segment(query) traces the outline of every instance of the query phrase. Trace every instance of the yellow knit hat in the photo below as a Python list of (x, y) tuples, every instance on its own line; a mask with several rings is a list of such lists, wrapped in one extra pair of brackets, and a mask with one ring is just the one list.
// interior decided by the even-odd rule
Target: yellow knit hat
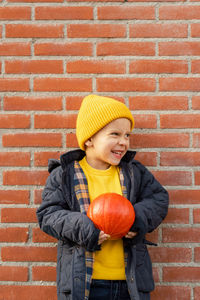
[(131, 127), (131, 131), (134, 127), (134, 119), (130, 111), (125, 104), (111, 98), (94, 95), (87, 95), (83, 100), (78, 114), (76, 126), (76, 134), (78, 141), (79, 147), (83, 150), (85, 150), (85, 142), (96, 133), (105, 126), (112, 121), (119, 118), (126, 118), (130, 120), (132, 124)]

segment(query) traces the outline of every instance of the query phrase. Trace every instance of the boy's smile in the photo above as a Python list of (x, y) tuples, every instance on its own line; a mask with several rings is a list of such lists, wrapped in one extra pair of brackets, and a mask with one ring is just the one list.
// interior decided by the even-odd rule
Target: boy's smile
[(124, 118), (120, 118), (111, 122), (103, 128), (92, 137), (85, 142), (86, 148), (86, 157), (87, 161), (93, 168), (100, 169), (106, 169), (110, 167), (110, 165), (119, 165), (120, 161), (127, 151), (129, 147), (129, 140), (131, 128), (131, 123), (128, 119)]

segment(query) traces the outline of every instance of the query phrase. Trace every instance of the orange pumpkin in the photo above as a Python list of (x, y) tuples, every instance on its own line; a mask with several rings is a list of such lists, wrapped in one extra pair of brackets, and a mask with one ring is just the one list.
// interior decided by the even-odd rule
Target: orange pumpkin
[(121, 238), (126, 235), (130, 228), (134, 222), (135, 218), (135, 214), (134, 209), (132, 205), (129, 200), (122, 196), (116, 193), (106, 193), (100, 195), (92, 201), (89, 207), (87, 212), (87, 216), (91, 219), (97, 228), (101, 230), (110, 235), (112, 239), (117, 239)]

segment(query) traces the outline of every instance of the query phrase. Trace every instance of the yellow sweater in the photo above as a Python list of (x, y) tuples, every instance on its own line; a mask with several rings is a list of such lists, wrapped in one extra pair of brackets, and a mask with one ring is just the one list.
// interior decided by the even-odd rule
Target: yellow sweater
[[(92, 279), (116, 280), (125, 280), (125, 272), (124, 257), (123, 242), (121, 238), (117, 240), (108, 240), (102, 243), (100, 251), (96, 251), (95, 253)], [(111, 166), (108, 170), (100, 170), (92, 168), (87, 162), (86, 157), (85, 157), (79, 162), (87, 178), (90, 200), (91, 201), (101, 194), (110, 192), (114, 192), (122, 195), (122, 192), (119, 177), (119, 168), (115, 166)]]

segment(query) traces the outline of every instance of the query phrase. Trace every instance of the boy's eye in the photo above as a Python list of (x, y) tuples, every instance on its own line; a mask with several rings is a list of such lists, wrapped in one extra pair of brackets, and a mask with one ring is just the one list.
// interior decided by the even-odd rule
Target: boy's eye
[(111, 133), (111, 135), (116, 135), (116, 136), (120, 135), (116, 132), (112, 132), (114, 133)]
[(129, 133), (125, 135), (127, 136), (125, 137), (129, 138), (130, 137), (130, 133)]

